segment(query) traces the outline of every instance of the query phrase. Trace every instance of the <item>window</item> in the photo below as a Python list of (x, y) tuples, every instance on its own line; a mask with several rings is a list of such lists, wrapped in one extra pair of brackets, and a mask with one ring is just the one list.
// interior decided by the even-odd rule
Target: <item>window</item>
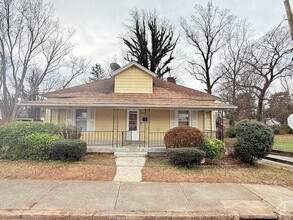
[(76, 127), (80, 128), (82, 132), (83, 131), (87, 131), (87, 109), (76, 109)]
[(189, 126), (189, 111), (187, 111), (179, 110), (178, 113), (178, 126)]

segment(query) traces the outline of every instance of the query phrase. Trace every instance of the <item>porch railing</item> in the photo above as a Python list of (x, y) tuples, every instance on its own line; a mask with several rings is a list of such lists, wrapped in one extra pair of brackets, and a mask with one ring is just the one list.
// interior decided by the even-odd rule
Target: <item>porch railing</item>
[[(132, 141), (132, 131), (121, 131), (117, 132), (109, 131), (86, 131), (81, 133), (83, 134), (80, 139), (86, 141), (88, 146), (113, 146), (120, 147), (128, 145), (135, 143), (140, 147), (160, 147), (164, 146), (164, 137), (166, 132), (151, 132), (139, 131), (139, 141)], [(211, 130), (207, 130), (203, 131), (205, 138), (218, 138), (218, 134), (217, 131)]]
[(114, 132), (112, 131), (83, 131), (80, 139), (85, 141), (86, 142), (88, 146), (92, 146), (97, 145), (95, 146), (104, 145), (113, 145), (114, 136)]
[(164, 137), (166, 132), (150, 132), (148, 138), (148, 146), (151, 147), (157, 147), (164, 146)]
[(217, 138), (217, 131), (211, 130), (206, 130), (202, 131), (202, 132), (205, 138)]

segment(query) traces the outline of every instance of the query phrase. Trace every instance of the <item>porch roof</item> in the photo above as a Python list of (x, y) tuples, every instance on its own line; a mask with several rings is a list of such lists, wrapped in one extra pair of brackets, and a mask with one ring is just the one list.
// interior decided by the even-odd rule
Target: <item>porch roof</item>
[(153, 93), (114, 93), (114, 78), (104, 80), (89, 83), (44, 94), (42, 95), (48, 99), (40, 101), (28, 101), (19, 103), (19, 105), (28, 106), (35, 106), (51, 108), (59, 107), (96, 107), (119, 108), (123, 107), (140, 108), (186, 108), (209, 109), (221, 109), (236, 108), (233, 106), (218, 102), (218, 98), (207, 93), (195, 90), (166, 81), (160, 79), (154, 78)]

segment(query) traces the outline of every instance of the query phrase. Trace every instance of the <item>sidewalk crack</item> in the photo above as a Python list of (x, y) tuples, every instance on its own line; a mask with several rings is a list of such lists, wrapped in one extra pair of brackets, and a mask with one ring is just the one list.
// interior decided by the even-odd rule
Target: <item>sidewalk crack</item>
[(117, 196), (114, 206), (114, 210), (116, 210), (117, 203), (119, 198), (121, 186), (122, 184), (120, 181), (119, 186)]
[(58, 186), (56, 185), (59, 185), (64, 181), (60, 181), (55, 185), (53, 186), (42, 196), (35, 202), (30, 205), (28, 210), (30, 210), (36, 205), (46, 196), (54, 189)]
[(183, 194), (188, 204), (190, 209), (191, 209), (191, 204), (187, 197), (187, 196), (184, 191), (180, 183), (176, 183), (180, 186), (179, 187)]

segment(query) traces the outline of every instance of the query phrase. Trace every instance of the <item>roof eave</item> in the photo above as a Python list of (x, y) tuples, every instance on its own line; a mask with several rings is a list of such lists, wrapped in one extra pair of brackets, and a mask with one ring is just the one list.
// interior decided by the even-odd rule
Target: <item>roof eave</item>
[(96, 107), (105, 108), (160, 108), (181, 109), (211, 109), (220, 110), (231, 109), (235, 109), (238, 107), (231, 105), (218, 106), (214, 106), (198, 105), (199, 106), (191, 105), (156, 105), (136, 104), (94, 104), (88, 103), (90, 104), (83, 103), (79, 104), (73, 103), (65, 103), (67, 104), (61, 103), (63, 104), (55, 103), (18, 103), (19, 106), (30, 106), (39, 107), (56, 108), (65, 107), (74, 108), (83, 107), (92, 108)]

